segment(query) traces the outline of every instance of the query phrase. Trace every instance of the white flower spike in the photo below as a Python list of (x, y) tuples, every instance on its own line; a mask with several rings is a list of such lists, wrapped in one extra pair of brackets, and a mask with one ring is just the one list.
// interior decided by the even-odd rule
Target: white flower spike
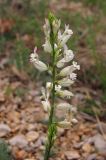
[[(68, 129), (69, 128), (73, 125), (77, 123), (77, 121), (74, 117), (76, 113), (76, 107), (73, 106), (67, 102), (66, 101), (73, 96), (73, 93), (67, 88), (69, 87), (74, 83), (77, 77), (77, 75), (75, 71), (80, 69), (80, 67), (77, 63), (77, 62), (73, 61), (74, 57), (74, 54), (72, 50), (68, 48), (67, 43), (68, 39), (69, 40), (73, 33), (71, 29), (70, 30), (69, 25), (65, 25), (65, 30), (62, 32), (60, 29), (61, 21), (56, 18), (52, 13), (50, 13), (48, 19), (45, 20), (45, 23), (43, 27), (44, 29), (45, 39), (45, 43), (43, 44), (43, 48), (45, 52), (49, 53), (50, 59), (50, 64), (46, 64), (41, 61), (37, 53), (37, 47), (34, 48), (34, 53), (31, 53), (30, 58), (30, 60), (33, 64), (40, 72), (45, 71), (49, 73), (51, 77), (51, 81), (47, 82), (46, 83), (46, 87), (41, 89), (42, 95), (42, 101), (41, 101), (44, 111), (48, 114), (49, 122), (48, 136), (47, 145), (46, 146), (44, 159), (48, 160), (50, 156), (50, 153), (56, 134), (57, 127), (60, 127)], [(55, 116), (56, 111), (59, 111), (57, 110), (61, 110), (65, 113), (64, 116), (64, 120), (57, 122)], [(62, 100), (59, 104), (57, 103), (58, 99), (57, 99), (59, 95), (59, 99), (62, 98)], [(64, 102), (63, 99), (67, 99)]]

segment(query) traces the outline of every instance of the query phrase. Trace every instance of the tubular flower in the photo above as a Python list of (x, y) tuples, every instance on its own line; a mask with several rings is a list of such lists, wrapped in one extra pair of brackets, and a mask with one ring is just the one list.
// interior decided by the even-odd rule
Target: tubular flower
[(33, 64), (40, 72), (48, 70), (47, 66), (46, 65), (46, 64), (41, 61), (39, 61), (39, 58), (37, 52), (36, 54), (37, 48), (38, 47), (35, 47), (34, 52), (35, 53), (31, 53), (30, 58), (30, 60)]
[(65, 62), (66, 62), (64, 58), (58, 61), (56, 66), (59, 68), (62, 68), (64, 66)]
[(45, 44), (43, 44), (44, 50), (46, 52), (51, 53), (52, 52), (52, 48), (50, 43), (49, 40), (46, 39)]
[(58, 68), (62, 68), (63, 67), (65, 63), (70, 62), (74, 57), (73, 51), (72, 50), (68, 50), (68, 48), (65, 44), (64, 46), (64, 50), (63, 55), (64, 53), (64, 58), (63, 58), (57, 62), (57, 66)]
[(45, 101), (41, 101), (41, 102), (43, 106), (44, 111), (46, 112), (50, 112), (50, 103), (47, 98), (46, 100), (45, 98)]
[(60, 97), (69, 99), (74, 96), (73, 93), (67, 90), (58, 90), (56, 91), (57, 93)]
[(41, 91), (42, 93), (42, 98), (45, 99), (41, 101), (42, 105), (43, 105), (44, 111), (49, 112), (50, 110), (50, 104), (49, 100), (48, 100), (50, 95), (50, 91), (49, 88), (46, 88), (46, 89), (42, 87)]
[(73, 61), (71, 66), (68, 66), (64, 68), (60, 71), (60, 76), (64, 76), (62, 77), (67, 76), (69, 75), (76, 70), (80, 70), (80, 66), (76, 64), (78, 63)]
[(74, 83), (74, 81), (67, 77), (65, 78), (64, 78), (58, 81), (58, 84), (64, 87), (68, 87)]
[(63, 52), (64, 56), (65, 62), (70, 62), (74, 57), (73, 51), (68, 49), (67, 45), (64, 45), (64, 54)]
[(65, 76), (69, 75), (70, 74), (71, 66), (68, 66), (66, 67), (61, 70), (59, 75), (64, 77)]
[(65, 30), (63, 34), (62, 34), (60, 30), (58, 33), (58, 37), (59, 45), (62, 47), (65, 45), (70, 38), (73, 33), (71, 29), (69, 29), (69, 25), (65, 25)]

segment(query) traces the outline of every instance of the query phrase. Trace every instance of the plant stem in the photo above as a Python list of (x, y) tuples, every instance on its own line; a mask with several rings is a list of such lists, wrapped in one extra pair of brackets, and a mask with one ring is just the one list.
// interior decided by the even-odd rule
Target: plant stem
[(55, 103), (55, 89), (56, 73), (56, 69), (55, 62), (56, 54), (54, 44), (55, 44), (55, 40), (53, 30), (52, 20), (49, 20), (51, 32), (50, 30), (50, 41), (52, 48), (52, 69), (53, 67), (52, 74), (52, 82), (53, 86), (52, 91), (52, 97), (51, 108), (49, 117), (48, 132), (48, 141), (46, 145), (45, 156), (44, 155), (44, 160), (48, 160), (50, 156), (50, 152), (52, 147), (54, 138), (56, 131), (56, 125), (53, 124), (54, 113)]

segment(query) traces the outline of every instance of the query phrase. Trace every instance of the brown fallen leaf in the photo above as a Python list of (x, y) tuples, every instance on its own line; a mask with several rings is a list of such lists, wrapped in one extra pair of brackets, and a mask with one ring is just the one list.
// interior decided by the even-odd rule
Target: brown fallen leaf
[(67, 151), (66, 150), (65, 155), (68, 160), (73, 160), (74, 159), (78, 160), (80, 157), (79, 153), (76, 151)]

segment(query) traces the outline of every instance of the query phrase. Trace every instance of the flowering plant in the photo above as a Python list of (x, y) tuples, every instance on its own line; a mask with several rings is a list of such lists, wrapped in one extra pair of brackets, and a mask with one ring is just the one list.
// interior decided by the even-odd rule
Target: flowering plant
[[(57, 19), (54, 15), (50, 13), (48, 19), (45, 20), (44, 28), (45, 38), (45, 44), (43, 44), (44, 51), (50, 54), (51, 58), (51, 64), (53, 65), (47, 65), (43, 62), (39, 60), (39, 57), (37, 53), (37, 47), (35, 47), (34, 51), (35, 52), (31, 54), (30, 59), (30, 60), (34, 65), (40, 72), (47, 71), (50, 75), (52, 80), (51, 81), (46, 83), (46, 87), (41, 89), (42, 95), (42, 99), (43, 97), (42, 103), (44, 110), (44, 111), (48, 113), (49, 120), (48, 127), (48, 135), (45, 152), (44, 159), (44, 160), (48, 160), (50, 156), (50, 152), (55, 140), (57, 129), (57, 127), (68, 128), (70, 128), (73, 123), (77, 123), (77, 120), (73, 117), (73, 113), (76, 112), (76, 108), (67, 102), (65, 102), (57, 104), (56, 99), (57, 96), (68, 99), (72, 97), (73, 93), (67, 89), (66, 88), (70, 87), (74, 82), (76, 80), (77, 74), (73, 72), (80, 69), (80, 67), (77, 63), (77, 62), (73, 61), (74, 55), (72, 50), (68, 49), (67, 42), (69, 40), (73, 33), (71, 29), (69, 29), (69, 25), (65, 25), (65, 31), (63, 32), (62, 33), (60, 29), (61, 21)], [(64, 120), (60, 121), (56, 121), (56, 117), (55, 115), (56, 109), (63, 110), (66, 112), (64, 119)], [(49, 100), (51, 97), (51, 103), (50, 100)]]

